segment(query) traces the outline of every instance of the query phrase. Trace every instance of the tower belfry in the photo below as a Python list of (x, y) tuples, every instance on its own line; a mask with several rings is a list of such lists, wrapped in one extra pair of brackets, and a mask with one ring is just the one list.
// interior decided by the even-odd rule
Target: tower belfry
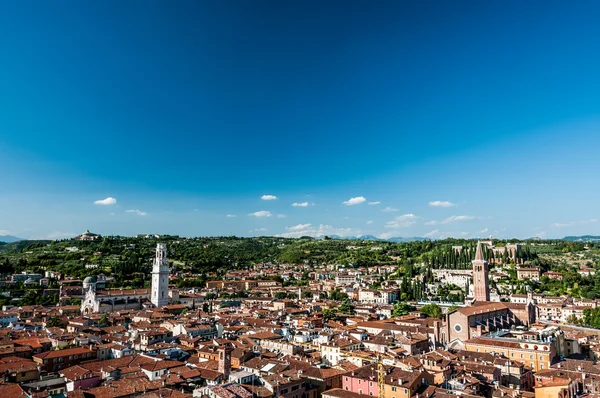
[(156, 249), (156, 255), (153, 261), (152, 278), (152, 285), (151, 302), (157, 307), (161, 307), (168, 304), (169, 300), (168, 293), (169, 269), (166, 244), (158, 243)]
[(472, 262), (473, 266), (474, 297), (476, 301), (490, 301), (489, 278), (488, 276), (489, 270), (488, 262), (484, 258), (481, 242), (478, 241), (476, 251), (475, 258)]

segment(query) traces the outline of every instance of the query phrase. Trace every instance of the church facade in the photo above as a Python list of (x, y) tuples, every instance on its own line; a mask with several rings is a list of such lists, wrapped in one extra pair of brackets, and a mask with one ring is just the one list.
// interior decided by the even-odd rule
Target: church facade
[(83, 292), (84, 296), (81, 306), (81, 310), (82, 314), (103, 313), (126, 310), (139, 310), (146, 307), (160, 307), (169, 304), (169, 294), (168, 285), (170, 269), (169, 269), (166, 244), (157, 244), (155, 259), (153, 260), (152, 281), (152, 285), (151, 289), (115, 289), (97, 290), (97, 284), (98, 282), (96, 276), (91, 276), (84, 279), (83, 286)]

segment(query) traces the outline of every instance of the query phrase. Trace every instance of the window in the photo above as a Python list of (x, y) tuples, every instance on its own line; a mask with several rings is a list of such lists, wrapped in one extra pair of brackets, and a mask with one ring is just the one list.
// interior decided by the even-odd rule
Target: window
[(533, 355), (530, 355), (530, 359), (533, 359)]
[(345, 381), (348, 381), (349, 380), (348, 377), (345, 377)]
[(459, 324), (455, 324), (454, 328), (456, 332), (461, 332), (462, 330), (462, 326)]
[(372, 387), (373, 385), (373, 383), (371, 382), (369, 382), (369, 386)]
[(396, 387), (394, 386), (392, 386), (392, 391), (395, 392), (396, 392)]
[(521, 354), (520, 357), (523, 358), (524, 358), (524, 354)]
[(540, 364), (540, 369), (544, 369), (544, 365), (542, 364)]

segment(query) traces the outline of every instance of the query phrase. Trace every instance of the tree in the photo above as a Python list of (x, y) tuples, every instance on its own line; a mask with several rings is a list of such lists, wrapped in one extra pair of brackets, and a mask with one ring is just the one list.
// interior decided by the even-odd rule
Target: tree
[(337, 314), (336, 309), (330, 308), (325, 308), (322, 310), (323, 318), (326, 321), (333, 320), (337, 319)]
[(59, 318), (56, 316), (54, 316), (48, 321), (46, 327), (50, 328), (53, 327), (59, 327), (61, 326), (61, 322)]
[(399, 301), (395, 303), (392, 315), (394, 317), (405, 315), (409, 313), (410, 312), (415, 310), (415, 307), (405, 302)]
[(287, 298), (287, 293), (285, 292), (276, 292), (274, 296), (275, 299), (279, 300)]
[(572, 314), (568, 317), (567, 317), (566, 321), (568, 324), (581, 325), (583, 324), (582, 319), (581, 319), (574, 314)]
[(354, 314), (354, 311), (352, 305), (348, 299), (345, 299), (341, 304), (339, 307), (339, 311), (344, 314), (350, 315)]
[(335, 300), (340, 301), (348, 299), (348, 295), (347, 294), (342, 292), (339, 290), (335, 289), (330, 292), (329, 297), (331, 300)]
[(434, 303), (430, 304), (428, 304), (424, 306), (420, 309), (420, 311), (429, 317), (434, 318), (441, 318), (442, 316), (442, 310), (440, 306)]
[(109, 321), (107, 313), (103, 313), (100, 318), (99, 322), (103, 325), (108, 325), (109, 323)]

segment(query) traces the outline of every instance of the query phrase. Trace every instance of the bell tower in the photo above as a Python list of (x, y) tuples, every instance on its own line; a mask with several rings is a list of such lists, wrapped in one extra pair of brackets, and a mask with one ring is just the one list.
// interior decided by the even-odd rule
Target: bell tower
[(490, 301), (490, 294), (488, 274), (489, 270), (488, 262), (484, 259), (482, 246), (480, 241), (477, 245), (475, 258), (472, 262), (473, 266), (473, 273), (474, 295), (475, 301)]
[(152, 279), (152, 283), (151, 302), (157, 307), (161, 307), (168, 304), (169, 300), (168, 293), (169, 267), (168, 265), (166, 244), (158, 243), (156, 249), (156, 255), (153, 262)]

